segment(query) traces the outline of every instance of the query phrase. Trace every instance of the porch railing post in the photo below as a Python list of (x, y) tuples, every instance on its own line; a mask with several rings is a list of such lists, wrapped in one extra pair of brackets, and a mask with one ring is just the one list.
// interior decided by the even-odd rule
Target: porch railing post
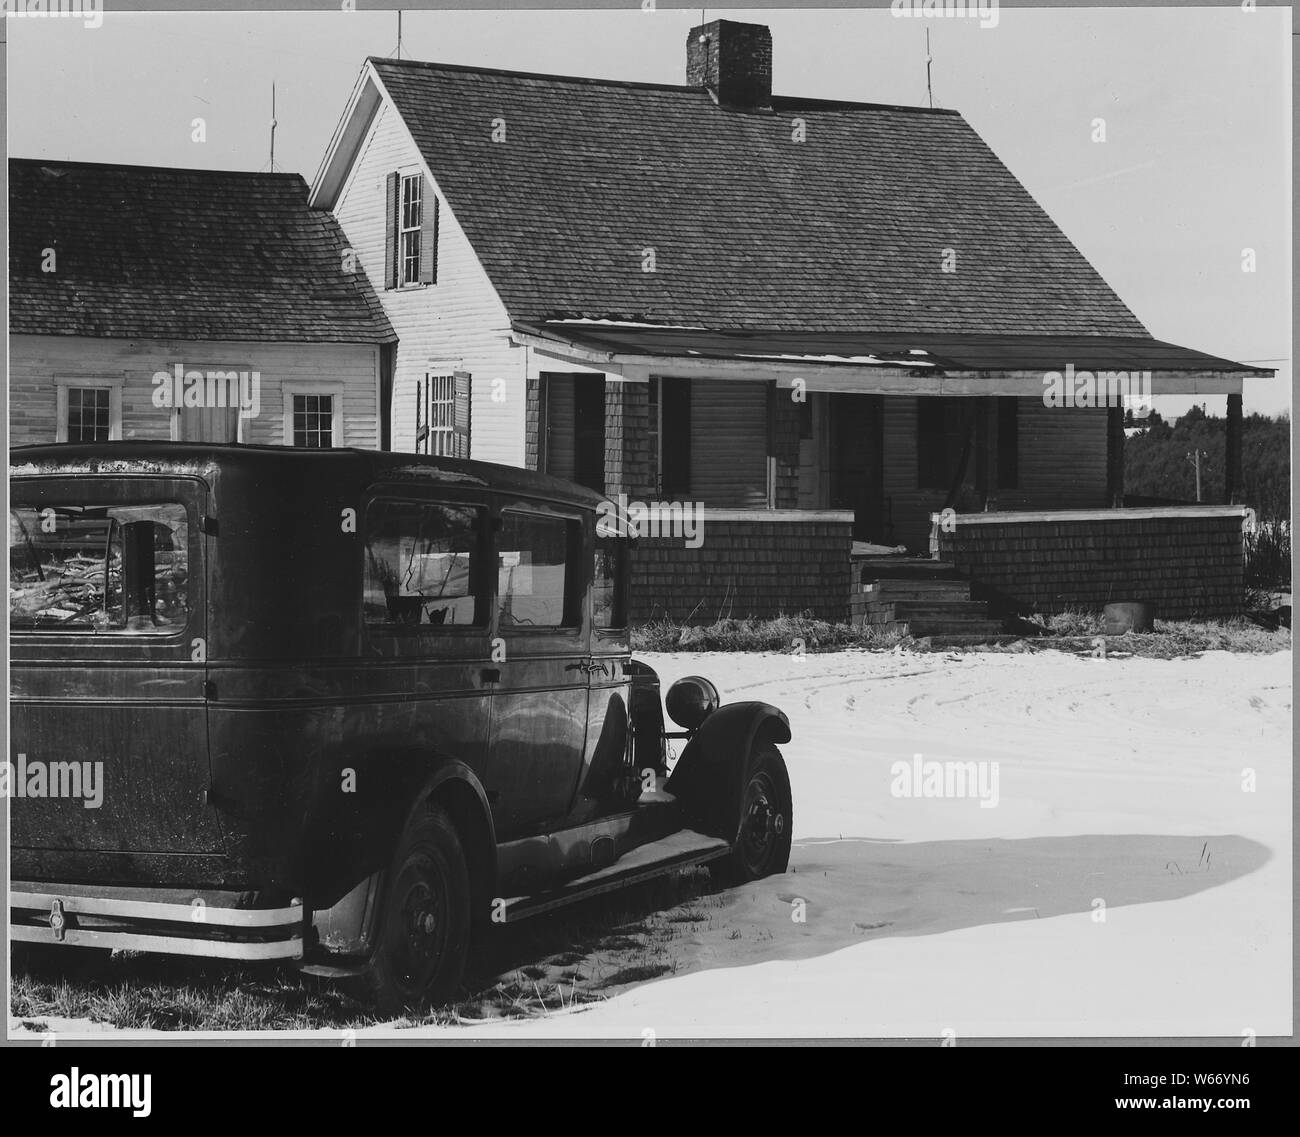
[(1242, 471), (1242, 435), (1243, 419), (1242, 394), (1227, 395), (1224, 477), (1224, 499), (1226, 504), (1237, 504), (1237, 498), (1241, 491)]

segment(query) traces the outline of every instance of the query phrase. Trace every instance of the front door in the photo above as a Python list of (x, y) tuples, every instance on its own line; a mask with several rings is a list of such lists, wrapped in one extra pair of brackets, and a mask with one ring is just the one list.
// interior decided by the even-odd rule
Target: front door
[(883, 395), (831, 393), (828, 397), (830, 472), (829, 508), (855, 511), (853, 535), (854, 540), (888, 545), (891, 535), (886, 517), (883, 481)]

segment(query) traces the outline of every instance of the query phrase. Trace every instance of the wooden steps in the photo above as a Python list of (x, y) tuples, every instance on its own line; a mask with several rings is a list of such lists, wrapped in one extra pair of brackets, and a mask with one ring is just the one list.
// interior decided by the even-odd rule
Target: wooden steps
[(952, 565), (940, 561), (903, 557), (897, 558), (874, 558), (857, 561), (862, 573), (860, 589), (851, 596), (851, 620), (856, 626), (865, 624), (898, 631), (915, 638), (937, 640), (941, 646), (963, 646), (990, 641), (1004, 632), (1001, 621), (990, 616), (986, 604), (970, 599), (970, 583), (960, 577)]

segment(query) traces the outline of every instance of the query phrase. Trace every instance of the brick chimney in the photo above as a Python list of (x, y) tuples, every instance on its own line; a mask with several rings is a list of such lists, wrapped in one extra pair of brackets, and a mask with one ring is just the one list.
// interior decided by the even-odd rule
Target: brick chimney
[(687, 85), (707, 87), (722, 105), (740, 110), (770, 107), (772, 87), (772, 37), (767, 26), (719, 19), (694, 28), (687, 35)]

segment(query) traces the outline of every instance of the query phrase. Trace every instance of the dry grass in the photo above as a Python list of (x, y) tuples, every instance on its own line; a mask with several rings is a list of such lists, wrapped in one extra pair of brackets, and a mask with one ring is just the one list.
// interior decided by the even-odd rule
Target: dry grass
[(725, 903), (704, 868), (681, 872), (509, 926), (485, 930), (474, 943), (469, 970), (457, 1002), (423, 1013), (392, 1019), (376, 1016), (347, 983), (305, 976), (285, 964), (248, 965), (134, 953), (80, 955), (59, 949), (16, 952), (10, 992), (10, 1019), (41, 1031), (43, 1017), (82, 1019), (132, 1030), (238, 1032), (261, 1030), (358, 1030), (382, 1024), (395, 1029), (466, 1024), (551, 1014), (608, 998), (621, 988), (676, 972), (680, 963), (675, 944), (696, 925), (708, 922)]
[(793, 654), (851, 649), (888, 649), (904, 641), (902, 635), (867, 625), (858, 627), (815, 619), (804, 614), (766, 619), (722, 619), (705, 626), (683, 625), (667, 619), (633, 627), (631, 635), (633, 651), (709, 651), (784, 652)]

